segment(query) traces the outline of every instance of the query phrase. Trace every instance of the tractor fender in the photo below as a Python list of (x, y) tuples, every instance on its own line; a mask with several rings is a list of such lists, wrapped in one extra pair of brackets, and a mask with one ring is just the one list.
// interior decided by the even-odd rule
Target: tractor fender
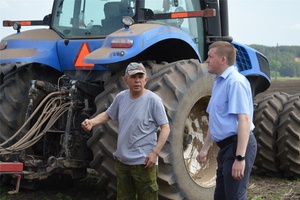
[(56, 45), (58, 41), (62, 39), (57, 33), (50, 29), (34, 29), (36, 30), (31, 30), (18, 33), (3, 38), (1, 42), (7, 44), (6, 48), (0, 51), (0, 64), (7, 63), (38, 63), (47, 65), (52, 67), (60, 71), (61, 71), (60, 67), (59, 60), (57, 53), (57, 49)]
[(258, 94), (259, 93), (266, 91), (269, 87), (271, 83), (270, 74), (270, 70), (268, 61), (266, 57), (262, 54), (256, 50), (250, 47), (240, 43), (233, 41), (232, 43), (237, 50), (236, 59), (235, 65), (240, 73), (246, 77), (247, 77), (250, 82), (252, 88), (252, 92), (254, 96)]
[[(83, 61), (86, 63), (100, 64), (104, 64), (115, 63), (127, 60), (137, 55), (159, 42), (171, 39), (175, 39), (180, 40), (188, 44), (200, 58), (197, 48), (196, 44), (193, 40), (192, 37), (179, 28), (171, 26), (160, 24), (156, 24), (147, 23), (143, 24), (134, 24), (128, 28), (124, 28), (117, 31), (107, 36), (101, 48), (97, 49), (85, 57)], [(128, 48), (111, 48), (111, 42), (117, 39), (127, 39), (133, 41), (133, 45)]]
[(250, 76), (250, 75), (254, 76), (258, 76), (260, 75), (264, 77), (270, 82), (270, 74), (268, 62), (266, 57), (262, 54), (256, 50), (250, 47), (240, 43), (233, 41), (232, 43), (235, 47), (237, 50), (237, 59), (235, 64), (238, 68), (239, 72), (245, 76)]

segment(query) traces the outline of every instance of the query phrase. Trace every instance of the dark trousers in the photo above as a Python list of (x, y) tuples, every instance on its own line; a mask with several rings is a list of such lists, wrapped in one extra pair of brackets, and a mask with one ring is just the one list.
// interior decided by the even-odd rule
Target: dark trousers
[(237, 141), (234, 141), (226, 146), (220, 149), (217, 158), (218, 165), (217, 172), (216, 187), (214, 197), (215, 200), (247, 200), (247, 190), (249, 179), (253, 164), (255, 160), (257, 149), (257, 143), (255, 138), (253, 134), (251, 134), (249, 140), (246, 152), (245, 159), (245, 170), (243, 179), (237, 181), (233, 179), (232, 174), (232, 166), (236, 156)]

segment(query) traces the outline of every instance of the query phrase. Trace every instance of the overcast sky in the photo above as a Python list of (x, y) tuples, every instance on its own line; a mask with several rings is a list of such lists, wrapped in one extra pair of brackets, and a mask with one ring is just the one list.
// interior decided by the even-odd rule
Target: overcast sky
[[(300, 45), (300, 0), (228, 0), (229, 12), (229, 26), (230, 34), (234, 39), (235, 41), (249, 45), (250, 44), (260, 44), (268, 46), (285, 45)], [(0, 19), (1, 23), (0, 28), (0, 37), (1, 39), (6, 36), (16, 32), (10, 27), (3, 27), (2, 22), (4, 19), (9, 20), (25, 20), (29, 19), (34, 20), (42, 20), (44, 16), (51, 12), (53, 0), (0, 0)], [(29, 29), (26, 27), (21, 27), (23, 31)]]

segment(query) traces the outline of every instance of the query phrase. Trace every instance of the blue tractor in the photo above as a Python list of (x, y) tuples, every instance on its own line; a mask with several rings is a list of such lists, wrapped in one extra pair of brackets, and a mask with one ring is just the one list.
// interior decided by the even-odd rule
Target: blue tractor
[[(127, 88), (122, 79), (126, 66), (131, 62), (142, 62), (146, 66), (149, 77), (147, 88), (158, 94), (163, 100), (170, 123), (171, 132), (167, 142), (159, 157), (159, 169), (158, 178), (160, 199), (210, 199), (214, 189), (216, 173), (216, 155), (219, 147), (214, 146), (209, 153), (208, 164), (199, 166), (195, 158), (206, 134), (208, 117), (205, 111), (210, 98), (213, 81), (213, 76), (208, 74), (206, 60), (208, 48), (212, 42), (222, 40), (229, 41), (238, 49), (236, 66), (240, 72), (248, 78), (252, 86), (253, 96), (266, 90), (270, 84), (268, 60), (259, 52), (235, 41), (229, 36), (227, 0), (54, 0), (52, 13), (40, 21), (3, 21), (3, 26), (12, 26), (17, 32), (2, 39), (0, 47), (1, 80), (0, 103), (1, 108), (0, 119), (0, 163), (19, 163), (24, 188), (36, 188), (38, 181), (52, 178), (76, 180), (86, 176), (88, 167), (95, 169), (99, 176), (99, 184), (107, 189), (108, 199), (116, 199), (116, 175), (114, 169), (114, 160), (112, 155), (116, 147), (118, 124), (113, 121), (93, 129), (91, 133), (85, 133), (81, 128), (80, 124), (83, 120), (107, 109), (117, 93)], [(50, 28), (21, 31), (21, 27), (26, 25), (39, 26), (39, 24)], [(8, 170), (2, 177), (10, 176)]]

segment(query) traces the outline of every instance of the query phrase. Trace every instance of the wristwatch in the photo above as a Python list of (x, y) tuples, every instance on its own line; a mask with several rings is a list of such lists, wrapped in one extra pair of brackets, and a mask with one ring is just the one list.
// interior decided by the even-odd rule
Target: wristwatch
[(242, 161), (245, 160), (245, 156), (237, 155), (236, 158), (238, 161)]

